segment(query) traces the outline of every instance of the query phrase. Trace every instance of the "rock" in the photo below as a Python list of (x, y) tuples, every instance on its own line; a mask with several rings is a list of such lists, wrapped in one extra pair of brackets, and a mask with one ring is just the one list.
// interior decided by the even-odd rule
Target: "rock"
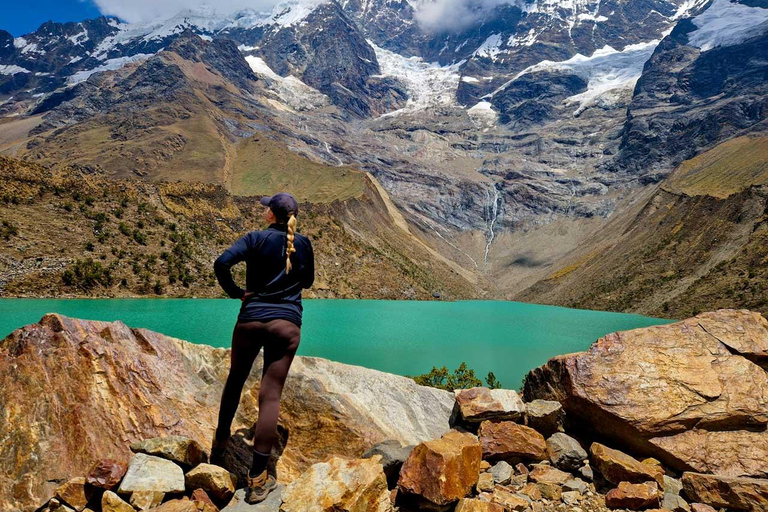
[(133, 452), (143, 453), (168, 459), (187, 467), (193, 467), (199, 464), (207, 461), (208, 457), (202, 447), (198, 442), (183, 436), (166, 436), (164, 437), (157, 437), (132, 443), (130, 447)]
[(533, 483), (528, 483), (518, 493), (527, 496), (533, 501), (537, 501), (542, 499), (542, 495), (540, 490), (537, 484)]
[(166, 493), (183, 492), (185, 488), (183, 470), (176, 464), (168, 460), (149, 455), (139, 453), (134, 456), (120, 485), (118, 492), (122, 494), (127, 494), (137, 491), (154, 491)]
[[(0, 478), (0, 510), (20, 509), (31, 512), (52, 495), (64, 476), (87, 475), (94, 462), (93, 455), (128, 462), (131, 458), (130, 443), (159, 436), (180, 435), (200, 441), (206, 449), (216, 427), (219, 402), (229, 366), (230, 350), (189, 343), (143, 329), (131, 329), (121, 322), (82, 321), (50, 313), (38, 323), (17, 330), (0, 343), (0, 403), (17, 405), (14, 413), (0, 424), (0, 438), (14, 440), (15, 451), (0, 453), (0, 466), (10, 472)], [(389, 438), (408, 445), (440, 437), (450, 429), (450, 418), (455, 402), (454, 393), (415, 384), (414, 379), (313, 357), (296, 356), (282, 393), (279, 430), (282, 441), (275, 447), (270, 469), (284, 484), (292, 481), (310, 466), (333, 455), (356, 457), (374, 444)], [(246, 382), (233, 428), (233, 456), (227, 459), (236, 474), (244, 474), (249, 463), (248, 431), (258, 417), (258, 392), (264, 358), (258, 357)], [(307, 418), (313, 418), (323, 428), (306, 428)], [(50, 407), (50, 396), (60, 397), (57, 408)], [(45, 377), (57, 373), (56, 380)]]
[(724, 507), (735, 510), (746, 511), (761, 511), (768, 510), (768, 480), (748, 478), (736, 478), (687, 472), (682, 475), (683, 490), (690, 501), (707, 504), (717, 508)]
[(648, 464), (644, 464), (630, 456), (623, 453), (617, 450), (609, 448), (599, 443), (593, 443), (590, 449), (592, 457), (592, 464), (603, 476), (609, 482), (617, 485), (621, 482), (640, 483), (647, 481), (652, 480), (663, 486), (664, 482), (663, 478), (664, 472), (657, 466)]
[(536, 430), (544, 436), (548, 437), (561, 429), (565, 414), (562, 405), (557, 401), (543, 400), (537, 399), (526, 404), (526, 411), (527, 425)]
[(209, 495), (215, 499), (224, 501), (229, 499), (233, 496), (237, 482), (236, 478), (227, 470), (218, 466), (206, 463), (201, 463), (191, 470), (185, 475), (185, 484), (188, 489), (194, 489), (199, 488), (205, 490)]
[(560, 485), (554, 483), (546, 482), (538, 482), (534, 485), (536, 485), (542, 497), (551, 500), (560, 500), (562, 495), (562, 489)]
[(101, 503), (101, 512), (134, 512), (133, 507), (121, 499), (118, 495), (111, 491), (108, 490), (103, 493)]
[(607, 507), (612, 509), (623, 508), (633, 510), (639, 510), (659, 506), (659, 488), (657, 482), (648, 482), (636, 484), (625, 482), (620, 482), (617, 488), (611, 490), (606, 494), (605, 501)]
[(561, 500), (567, 505), (575, 505), (579, 502), (581, 497), (581, 493), (577, 491), (567, 491), (562, 493)]
[(88, 472), (86, 479), (87, 483), (92, 486), (108, 490), (112, 490), (117, 487), (127, 470), (127, 466), (123, 463), (110, 459), (101, 459), (94, 464)]
[(505, 511), (524, 511), (530, 506), (530, 502), (524, 498), (509, 491), (499, 486), (495, 487), (492, 495), (490, 499), (492, 503), (495, 503), (501, 505)]
[(555, 433), (547, 439), (546, 443), (549, 459), (554, 466), (567, 471), (574, 471), (580, 468), (587, 456), (586, 452), (581, 446), (577, 440), (564, 433)]
[(513, 476), (510, 480), (509, 486), (516, 489), (520, 488), (524, 486), (528, 483), (528, 474), (518, 475)]
[(717, 512), (714, 508), (708, 505), (700, 503), (695, 503), (691, 505), (691, 512)]
[(693, 469), (701, 473), (710, 472), (724, 476), (768, 477), (768, 408), (768, 373), (759, 366), (768, 360), (768, 321), (759, 314), (743, 310), (717, 310), (675, 323), (609, 334), (595, 342), (588, 351), (556, 357), (528, 374), (525, 380), (524, 397), (528, 401), (539, 398), (560, 401), (568, 416), (621, 446), (640, 452), (653, 453), (666, 466), (682, 471)]
[(197, 503), (185, 497), (181, 499), (174, 499), (164, 502), (158, 507), (150, 511), (152, 512), (203, 512), (198, 509)]
[(332, 510), (340, 512), (349, 511), (391, 512), (393, 509), (380, 455), (375, 455), (370, 458), (351, 460), (333, 456), (326, 462), (314, 464), (297, 479), (286, 487), (282, 494), (283, 503), (280, 512), (321, 512)]
[(566, 491), (575, 491), (581, 494), (586, 493), (588, 489), (588, 485), (583, 481), (579, 479), (572, 479), (567, 481), (563, 485), (563, 489)]
[(454, 512), (505, 512), (503, 507), (501, 505), (494, 503), (477, 499), (463, 498), (459, 500)]
[(56, 489), (54, 496), (74, 509), (79, 512), (83, 510), (89, 502), (94, 497), (94, 488), (87, 485), (85, 477), (76, 477), (66, 482)]
[(525, 464), (521, 463), (517, 463), (515, 466), (515, 470), (516, 470), (518, 474), (525, 475), (529, 474), (529, 470)]
[(671, 476), (664, 475), (663, 480), (663, 492), (668, 493), (679, 495), (682, 490), (682, 484), (681, 480), (670, 477)]
[(691, 512), (691, 507), (680, 495), (666, 492), (662, 495), (661, 506), (663, 508), (668, 509), (674, 512)]
[(505, 485), (509, 483), (511, 478), (513, 474), (513, 469), (511, 465), (504, 461), (499, 461), (489, 470), (493, 477), (494, 483)]
[(550, 483), (561, 486), (574, 477), (570, 474), (549, 466), (543, 465), (536, 465), (533, 470), (528, 476), (531, 481), (538, 483)]
[(208, 504), (210, 508), (215, 509), (215, 512), (218, 512), (218, 508), (211, 499), (204, 489), (200, 488), (194, 490), (190, 496), (190, 499), (198, 502)]
[(470, 433), (451, 431), (439, 439), (425, 442), (416, 446), (401, 469), (398, 486), (401, 491), (421, 497), (433, 504), (440, 506), (448, 505), (466, 496), (475, 485), (479, 477), (479, 467), (482, 453), (482, 449), (477, 437)]
[(369, 458), (375, 455), (380, 455), (383, 468), (391, 488), (396, 482), (402, 465), (409, 456), (415, 445), (403, 446), (397, 439), (389, 439), (375, 445), (370, 448), (363, 453), (362, 458)]
[(136, 491), (131, 494), (129, 502), (136, 510), (143, 511), (149, 510), (160, 505), (165, 495), (163, 492), (153, 491)]
[(592, 469), (590, 465), (588, 464), (587, 464), (578, 469), (579, 473), (585, 480), (589, 481), (593, 481), (594, 479), (594, 474)]
[(491, 473), (483, 472), (485, 473), (480, 473), (476, 487), (477, 492), (492, 491), (494, 487), (494, 477)]
[(484, 387), (454, 390), (457, 405), (462, 421), (477, 423), (487, 419), (508, 420), (516, 420), (522, 417), (525, 410), (525, 405), (515, 390), (491, 389)]
[(481, 460), (480, 467), (480, 471), (485, 471), (489, 469), (490, 469), (491, 465), (488, 461), (484, 460)]
[(510, 421), (493, 422), (484, 420), (480, 425), (478, 432), (478, 437), (482, 445), (483, 457), (487, 459), (518, 458), (523, 458), (531, 460), (542, 460), (546, 458), (546, 442), (542, 435), (530, 428)]
[(282, 497), (285, 487), (283, 484), (278, 484), (276, 488), (270, 492), (265, 500), (253, 505), (248, 504), (244, 499), (245, 495), (245, 488), (238, 489), (230, 502), (221, 512), (279, 512), (282, 501)]

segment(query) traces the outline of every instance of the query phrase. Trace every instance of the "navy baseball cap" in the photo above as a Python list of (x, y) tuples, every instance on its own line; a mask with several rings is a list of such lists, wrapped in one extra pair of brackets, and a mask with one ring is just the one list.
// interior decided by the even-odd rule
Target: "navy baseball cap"
[(277, 218), (287, 220), (291, 214), (298, 215), (298, 203), (294, 197), (290, 194), (285, 192), (281, 192), (271, 196), (265, 196), (261, 198), (260, 202), (263, 206), (267, 206), (270, 208)]

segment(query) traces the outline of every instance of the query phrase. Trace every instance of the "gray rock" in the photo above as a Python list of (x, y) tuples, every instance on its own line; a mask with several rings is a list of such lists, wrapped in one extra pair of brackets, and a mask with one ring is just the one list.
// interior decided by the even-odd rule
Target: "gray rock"
[(589, 486), (582, 480), (577, 478), (569, 480), (563, 484), (563, 491), (575, 491), (579, 493), (579, 494), (583, 494), (587, 492)]
[(681, 480), (677, 479), (664, 475), (663, 477), (664, 481), (663, 492), (678, 495), (681, 493), (683, 487)]
[(564, 433), (554, 433), (547, 441), (547, 449), (551, 463), (556, 467), (568, 471), (577, 470), (582, 464), (584, 459), (588, 457), (586, 452), (581, 446), (578, 441)]
[(490, 468), (489, 472), (493, 475), (495, 484), (505, 485), (509, 483), (512, 476), (514, 472), (514, 469), (511, 465), (504, 461), (500, 461)]
[(582, 477), (583, 478), (588, 481), (593, 481), (594, 479), (594, 474), (592, 469), (590, 465), (588, 463), (577, 470)]
[(394, 439), (388, 439), (373, 446), (363, 453), (362, 458), (369, 458), (377, 454), (382, 456), (381, 462), (387, 479), (396, 478), (403, 464), (413, 450), (415, 445), (404, 446), (398, 441)]
[(682, 497), (677, 494), (665, 492), (663, 495), (662, 500), (661, 507), (675, 512), (691, 512), (691, 507)]
[(561, 402), (537, 399), (526, 404), (526, 409), (527, 425), (539, 432), (546, 437), (550, 436), (559, 430), (562, 425), (564, 417), (564, 413)]
[(181, 492), (185, 491), (185, 477), (182, 469), (174, 462), (155, 456), (137, 453), (132, 459), (118, 490), (119, 494), (129, 494), (135, 491), (156, 491), (166, 493)]
[(568, 505), (574, 505), (579, 502), (581, 495), (578, 491), (566, 491), (568, 492), (563, 492), (561, 498), (564, 503)]
[(233, 498), (229, 503), (221, 512), (278, 512), (282, 503), (282, 493), (285, 487), (283, 484), (278, 484), (276, 488), (269, 494), (265, 500), (259, 503), (251, 505), (244, 501), (245, 493), (245, 488), (237, 490)]

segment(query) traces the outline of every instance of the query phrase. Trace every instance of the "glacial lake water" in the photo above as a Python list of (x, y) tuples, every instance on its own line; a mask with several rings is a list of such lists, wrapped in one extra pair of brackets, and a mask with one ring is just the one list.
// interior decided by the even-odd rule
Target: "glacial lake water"
[[(482, 381), (491, 370), (505, 387), (517, 389), (526, 373), (556, 355), (585, 350), (593, 341), (610, 332), (666, 323), (671, 321), (637, 315), (574, 309), (505, 301), (414, 301), (305, 299), (302, 335), (298, 355), (316, 356), (402, 375), (414, 375), (429, 372), (432, 366), (445, 366), (452, 372), (464, 360)], [(18, 327), (36, 322), (46, 313), (54, 312), (77, 318), (112, 321), (121, 320), (131, 327), (143, 327), (192, 342), (208, 344), (217, 347), (229, 347), (233, 328), (240, 305), (239, 301), (219, 299), (0, 299), (0, 340)]]

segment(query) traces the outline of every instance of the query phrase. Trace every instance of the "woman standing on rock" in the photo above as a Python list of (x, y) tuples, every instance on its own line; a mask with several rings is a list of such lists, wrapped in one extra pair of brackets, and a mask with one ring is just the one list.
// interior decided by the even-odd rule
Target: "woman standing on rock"
[[(276, 437), (280, 400), (286, 378), (299, 344), (302, 319), (301, 290), (312, 286), (314, 279), (314, 257), (310, 239), (295, 232), (298, 203), (289, 193), (279, 193), (273, 196), (262, 198), (260, 202), (265, 208), (263, 218), (269, 225), (266, 230), (253, 231), (240, 238), (215, 261), (214, 268), (218, 282), (227, 294), (243, 301), (233, 333), (230, 370), (222, 395), (217, 427), (211, 449), (211, 462), (222, 466), (224, 447), (230, 436), (230, 428), (240, 400), (242, 389), (260, 350), (264, 347), (262, 379), (259, 390), (259, 414), (255, 429), (253, 462), (249, 472), (245, 500), (251, 504), (262, 501), (276, 485), (275, 478), (267, 474), (266, 466)], [(246, 260), (246, 291), (236, 285), (230, 271), (232, 265)]]

